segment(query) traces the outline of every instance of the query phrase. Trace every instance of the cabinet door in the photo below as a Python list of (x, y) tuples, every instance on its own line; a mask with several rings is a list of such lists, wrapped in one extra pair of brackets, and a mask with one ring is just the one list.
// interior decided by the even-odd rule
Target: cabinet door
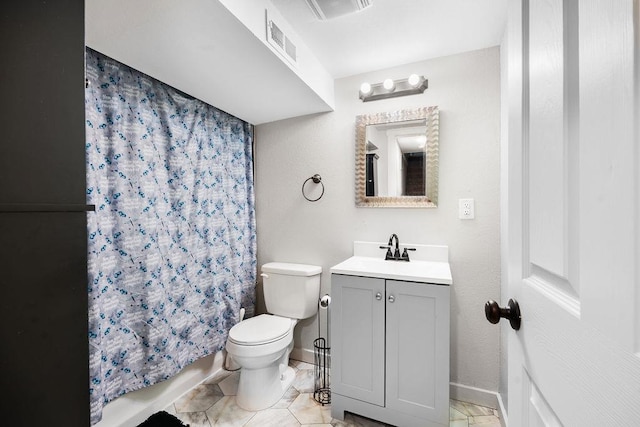
[(3, 426), (89, 426), (89, 352), (87, 314), (87, 230), (85, 181), (84, 70), (84, 0), (22, 0), (0, 2), (0, 90), (3, 102), (0, 118), (0, 287), (0, 387), (6, 393), (0, 404)]
[(86, 203), (84, 90), (85, 74), (84, 0), (22, 1), (4, 1), (0, 3), (0, 56), (2, 63), (0, 70), (0, 91), (3, 103), (0, 125), (0, 204), (82, 204)]
[(387, 280), (386, 285), (387, 300), (386, 305), (386, 336), (387, 344), (386, 357), (387, 385), (386, 389), (387, 407), (417, 417), (449, 425), (449, 419), (449, 286)]
[(0, 400), (0, 408), (4, 426), (89, 426), (89, 397), (87, 301), (87, 286), (86, 213), (0, 213), (0, 262), (1, 266), (0, 287), (2, 294), (0, 302), (0, 388), (5, 391), (5, 397)]
[(331, 334), (332, 358), (331, 387), (334, 393), (378, 405), (384, 406), (384, 327), (385, 315), (384, 310), (385, 280), (333, 274), (332, 279)]

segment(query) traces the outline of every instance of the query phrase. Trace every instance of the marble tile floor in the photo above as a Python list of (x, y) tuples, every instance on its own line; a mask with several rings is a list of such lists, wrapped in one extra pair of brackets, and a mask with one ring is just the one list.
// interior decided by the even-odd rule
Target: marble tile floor
[[(271, 427), (388, 427), (386, 424), (348, 413), (343, 421), (332, 419), (329, 405), (322, 406), (313, 399), (313, 365), (307, 363), (292, 360), (290, 364), (297, 373), (294, 381), (281, 400), (268, 409), (256, 412), (245, 411), (236, 405), (234, 396), (237, 390), (239, 371), (234, 372), (224, 371), (220, 374), (195, 387), (164, 410), (192, 427)], [(450, 427), (500, 427), (500, 421), (496, 410), (459, 401), (450, 400)]]

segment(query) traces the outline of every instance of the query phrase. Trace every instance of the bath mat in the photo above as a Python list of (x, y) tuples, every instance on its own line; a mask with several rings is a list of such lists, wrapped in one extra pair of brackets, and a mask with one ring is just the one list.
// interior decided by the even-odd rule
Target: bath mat
[(176, 417), (164, 411), (160, 411), (150, 416), (147, 420), (137, 426), (140, 427), (188, 427), (190, 426), (183, 423)]

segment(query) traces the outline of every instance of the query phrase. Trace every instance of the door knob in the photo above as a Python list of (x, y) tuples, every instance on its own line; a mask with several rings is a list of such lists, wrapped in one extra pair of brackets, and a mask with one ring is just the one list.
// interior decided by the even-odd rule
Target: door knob
[(379, 291), (376, 295), (376, 300), (380, 300), (382, 299), (382, 295)]
[(507, 307), (501, 308), (496, 301), (490, 300), (485, 304), (485, 315), (488, 321), (493, 324), (497, 324), (501, 318), (505, 318), (509, 320), (511, 327), (515, 330), (519, 330), (521, 325), (521, 315), (519, 305), (516, 300), (510, 299)]
[(395, 301), (395, 297), (392, 295), (391, 294), (388, 298), (388, 300), (391, 304), (392, 303)]

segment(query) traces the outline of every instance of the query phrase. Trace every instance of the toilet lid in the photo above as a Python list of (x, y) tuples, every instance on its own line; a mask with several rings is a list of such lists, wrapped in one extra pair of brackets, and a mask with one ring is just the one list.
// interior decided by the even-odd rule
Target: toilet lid
[(237, 344), (252, 345), (264, 344), (275, 341), (285, 336), (291, 330), (291, 319), (267, 314), (263, 314), (258, 316), (244, 320), (232, 327), (229, 333), (229, 338)]

